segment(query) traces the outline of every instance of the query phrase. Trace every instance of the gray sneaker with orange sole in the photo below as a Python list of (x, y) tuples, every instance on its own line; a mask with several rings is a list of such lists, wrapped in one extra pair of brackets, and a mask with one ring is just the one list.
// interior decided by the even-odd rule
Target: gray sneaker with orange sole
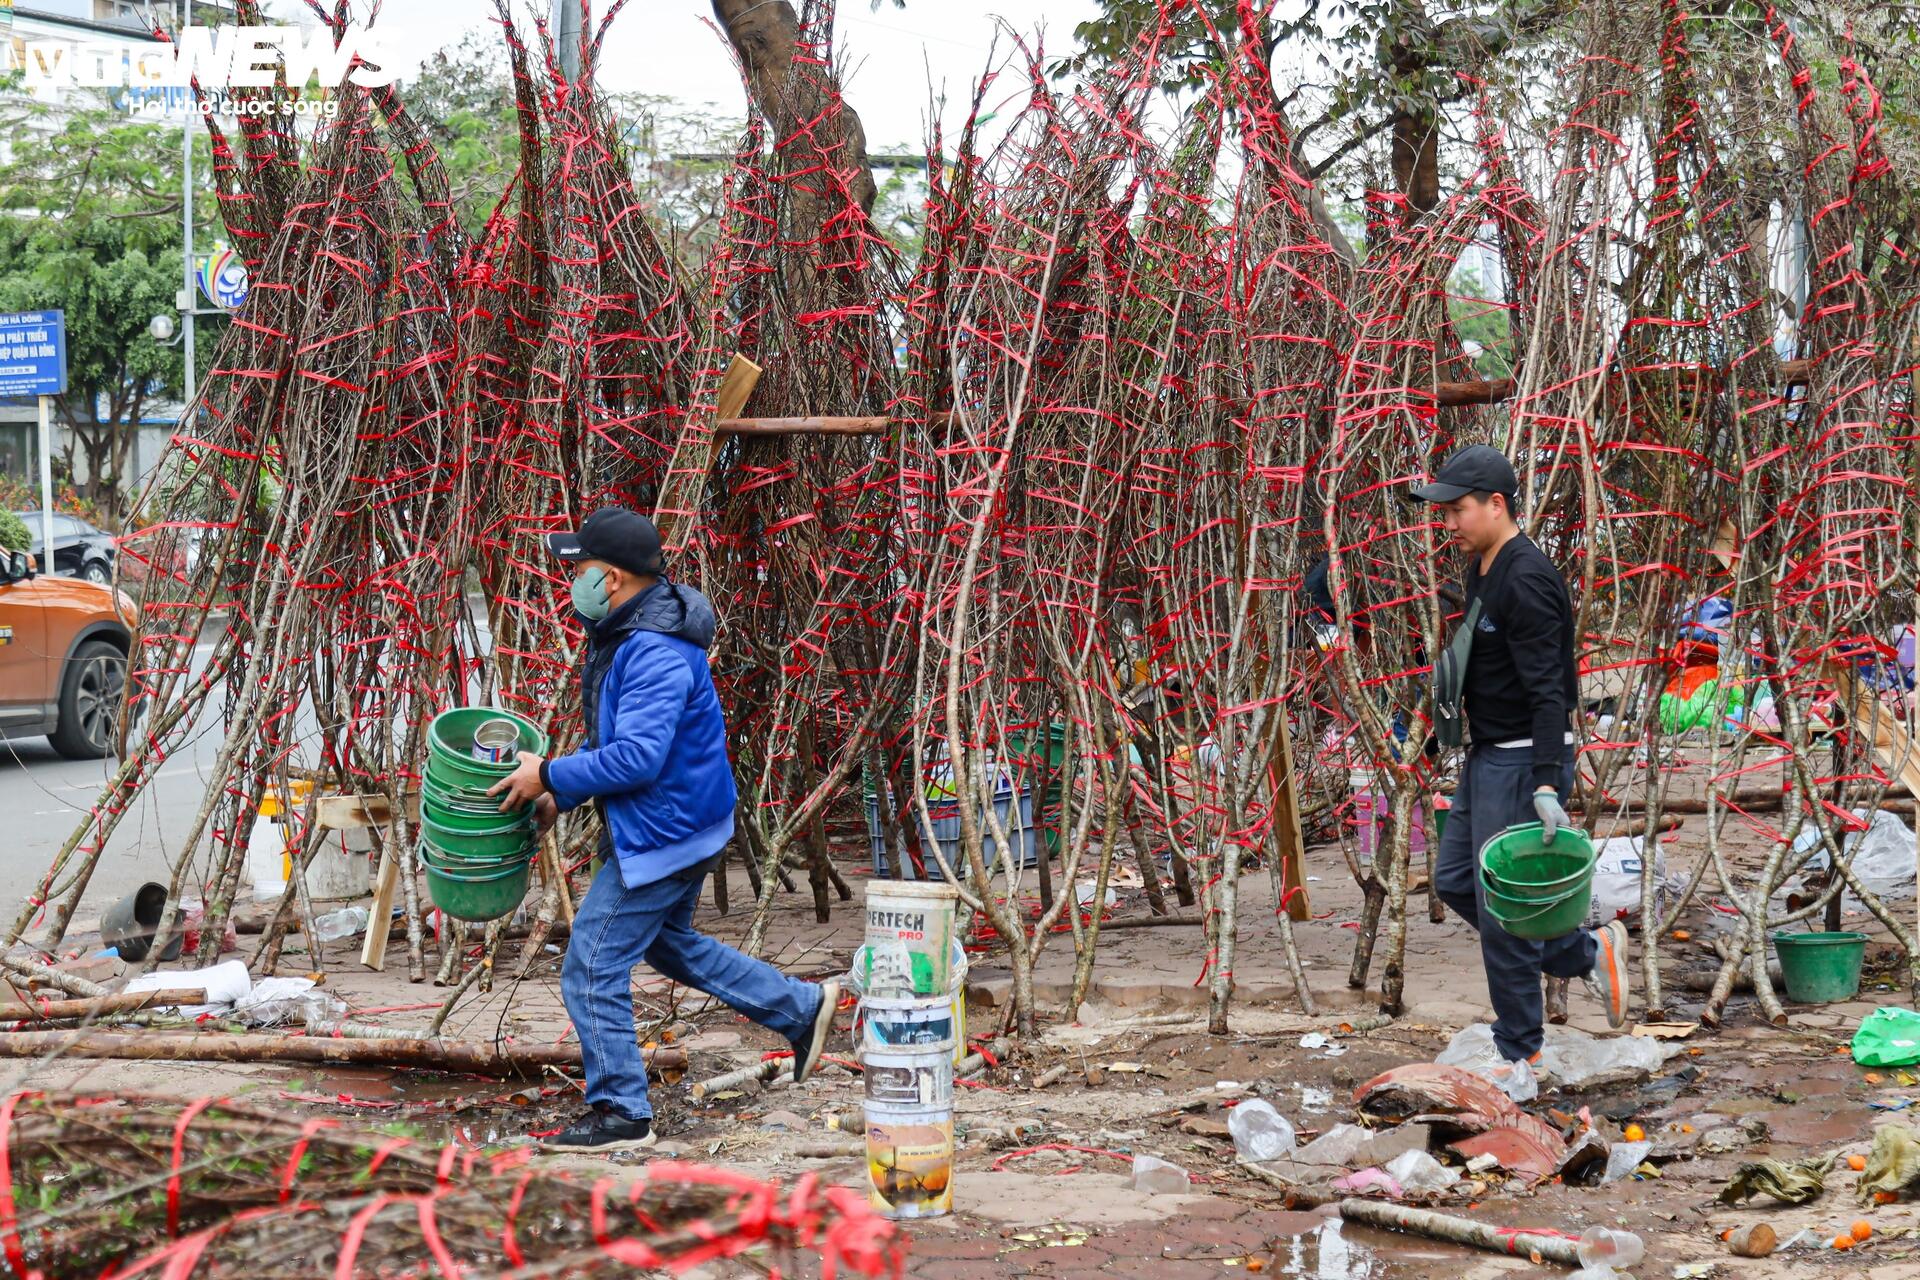
[(1609, 1025), (1616, 1029), (1625, 1025), (1630, 991), (1627, 955), (1627, 930), (1622, 922), (1614, 919), (1598, 930), (1595, 935), (1599, 945), (1593, 970), (1585, 980), (1588, 991), (1602, 1003)]

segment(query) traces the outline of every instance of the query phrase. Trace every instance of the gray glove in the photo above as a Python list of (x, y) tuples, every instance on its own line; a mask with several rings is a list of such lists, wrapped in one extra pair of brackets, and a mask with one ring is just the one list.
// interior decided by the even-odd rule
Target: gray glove
[(1570, 828), (1573, 824), (1554, 790), (1539, 790), (1533, 794), (1533, 805), (1543, 827), (1543, 843), (1551, 845), (1559, 828)]

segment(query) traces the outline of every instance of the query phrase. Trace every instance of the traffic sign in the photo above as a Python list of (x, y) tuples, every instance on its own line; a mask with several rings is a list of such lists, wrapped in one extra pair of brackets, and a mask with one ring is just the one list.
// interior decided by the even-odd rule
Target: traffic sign
[(56, 396), (67, 391), (67, 354), (62, 310), (0, 314), (0, 397)]

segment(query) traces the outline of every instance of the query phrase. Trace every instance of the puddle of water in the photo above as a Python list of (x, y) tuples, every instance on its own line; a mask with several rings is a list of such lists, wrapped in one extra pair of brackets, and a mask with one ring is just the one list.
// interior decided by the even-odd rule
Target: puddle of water
[(1278, 1243), (1276, 1247), (1276, 1261), (1279, 1275), (1324, 1280), (1379, 1280), (1386, 1275), (1384, 1264), (1371, 1250), (1346, 1237), (1339, 1221), (1328, 1221), (1312, 1232)]

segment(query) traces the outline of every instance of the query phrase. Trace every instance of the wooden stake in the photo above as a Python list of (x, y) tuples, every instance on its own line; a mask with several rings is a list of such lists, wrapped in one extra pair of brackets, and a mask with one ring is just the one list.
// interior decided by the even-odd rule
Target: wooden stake
[(1340, 1201), (1338, 1207), (1343, 1220), (1367, 1226), (1417, 1235), (1497, 1253), (1555, 1263), (1564, 1266), (1582, 1266), (1576, 1251), (1577, 1241), (1555, 1236), (1537, 1235), (1431, 1211), (1377, 1201), (1348, 1198)]
[(93, 1018), (157, 1007), (206, 1005), (206, 991), (202, 989), (157, 989), (88, 999), (30, 1002), (0, 1006), (0, 1022)]
[[(27, 1031), (0, 1035), (0, 1058), (35, 1058), (52, 1055), (73, 1059), (113, 1059), (159, 1061), (289, 1062), (360, 1065), (472, 1072), (491, 1075), (512, 1075), (552, 1067), (577, 1069), (582, 1065), (579, 1044), (531, 1045), (415, 1039), (361, 1039), (253, 1034), (83, 1031)], [(664, 1048), (643, 1052), (650, 1069), (684, 1070), (688, 1061), (684, 1049)]]

